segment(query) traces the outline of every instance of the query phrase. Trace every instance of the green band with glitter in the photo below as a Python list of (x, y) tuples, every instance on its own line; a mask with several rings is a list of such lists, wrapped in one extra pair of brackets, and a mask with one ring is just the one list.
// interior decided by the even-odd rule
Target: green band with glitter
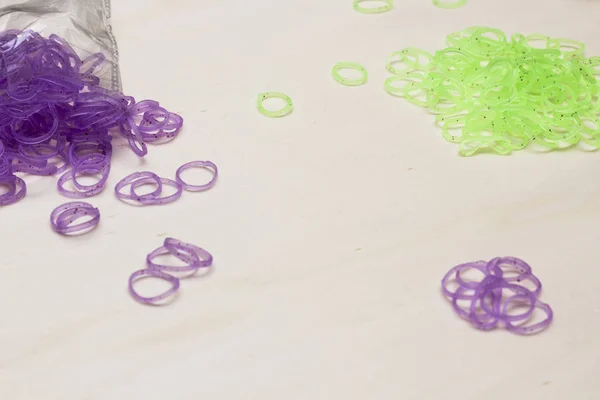
[[(363, 84), (367, 82), (368, 78), (368, 74), (365, 68), (359, 64), (354, 62), (339, 62), (333, 67), (332, 71), (332, 75), (335, 80), (341, 84), (348, 86), (358, 86)], [(346, 78), (341, 75), (340, 72), (343, 69), (349, 69), (354, 70), (362, 74), (361, 78), (352, 79)]]
[(354, 9), (359, 12), (365, 14), (376, 14), (385, 12), (390, 11), (393, 7), (393, 0), (379, 0), (376, 2), (381, 2), (386, 3), (378, 7), (366, 7), (361, 4), (366, 3), (372, 2), (375, 0), (354, 0), (353, 5)]
[(447, 0), (433, 0), (433, 4), (438, 7), (440, 8), (449, 9), (454, 9), (459, 8), (465, 5), (467, 1), (468, 0), (457, 0), (453, 1)]
[[(276, 92), (268, 92), (266, 93), (262, 93), (258, 95), (257, 106), (260, 113), (268, 117), (275, 118), (282, 117), (288, 114), (292, 111), (293, 107), (292, 101), (290, 97), (282, 93)], [(271, 111), (266, 109), (263, 104), (264, 100), (275, 98), (284, 100), (287, 104), (279, 110)]]

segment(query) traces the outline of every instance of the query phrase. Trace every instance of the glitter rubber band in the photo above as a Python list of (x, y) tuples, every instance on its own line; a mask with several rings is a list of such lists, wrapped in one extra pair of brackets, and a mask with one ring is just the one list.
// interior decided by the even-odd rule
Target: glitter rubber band
[(437, 7), (447, 9), (454, 9), (459, 8), (463, 6), (467, 3), (467, 0), (456, 0), (452, 2), (448, 0), (433, 0), (433, 4)]
[(386, 3), (378, 7), (366, 7), (362, 4), (366, 3), (374, 2), (374, 0), (354, 0), (353, 6), (355, 10), (363, 14), (376, 14), (383, 13), (389, 11), (393, 9), (393, 0), (378, 0), (377, 3)]
[[(357, 63), (353, 62), (339, 62), (333, 67), (332, 74), (333, 77), (337, 82), (346, 86), (358, 86), (362, 85), (366, 83), (368, 79), (368, 74), (365, 68), (361, 65)], [(352, 79), (346, 78), (341, 75), (340, 71), (344, 69), (348, 69), (353, 70), (358, 72), (362, 75), (360, 78)]]
[[(285, 116), (292, 112), (293, 108), (293, 104), (291, 98), (283, 93), (277, 92), (268, 92), (266, 93), (262, 93), (258, 95), (257, 106), (260, 113), (268, 117), (273, 118), (277, 118)], [(284, 100), (286, 104), (283, 108), (273, 111), (268, 110), (264, 107), (263, 102), (268, 99), (274, 99), (272, 98)]]

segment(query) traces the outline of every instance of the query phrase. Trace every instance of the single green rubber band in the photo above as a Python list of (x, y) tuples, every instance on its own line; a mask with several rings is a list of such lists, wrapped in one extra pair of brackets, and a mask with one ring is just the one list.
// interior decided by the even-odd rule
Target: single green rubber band
[[(275, 118), (282, 117), (289, 114), (293, 110), (293, 105), (292, 101), (290, 97), (282, 93), (276, 92), (266, 92), (258, 95), (257, 106), (260, 113), (266, 116), (271, 118)], [(266, 109), (263, 104), (264, 100), (275, 98), (284, 100), (287, 104), (279, 110), (271, 111)]]
[(467, 3), (467, 0), (457, 0), (453, 2), (440, 0), (433, 0), (433, 4), (438, 7), (440, 8), (449, 9), (454, 9), (459, 8), (463, 6)]
[(384, 2), (385, 4), (381, 6), (377, 7), (364, 7), (361, 3), (367, 3), (375, 1), (375, 0), (354, 0), (353, 5), (354, 9), (359, 12), (365, 14), (376, 14), (386, 12), (392, 10), (393, 6), (393, 0), (377, 0), (379, 2)]
[[(367, 82), (368, 76), (367, 70), (359, 64), (354, 62), (339, 62), (333, 67), (332, 71), (332, 75), (335, 80), (341, 84), (348, 86), (359, 86)], [(351, 69), (356, 71), (362, 74), (361, 78), (352, 79), (346, 78), (341, 75), (339, 71), (343, 69)]]

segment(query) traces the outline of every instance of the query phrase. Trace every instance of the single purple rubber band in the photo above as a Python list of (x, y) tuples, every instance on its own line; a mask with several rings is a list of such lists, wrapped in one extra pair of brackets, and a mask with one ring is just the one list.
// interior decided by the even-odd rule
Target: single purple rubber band
[[(179, 167), (176, 172), (176, 181), (182, 185), (183, 189), (194, 192), (204, 191), (210, 189), (215, 183), (217, 179), (218, 175), (218, 171), (217, 167), (213, 162), (209, 161), (193, 161), (185, 164)], [(181, 175), (183, 171), (193, 167), (204, 168), (213, 170), (213, 176), (211, 180), (207, 183), (203, 185), (194, 185), (188, 184), (182, 180)]]
[[(100, 214), (99, 209), (94, 207), (90, 203), (76, 201), (63, 204), (55, 208), (50, 215), (50, 221), (52, 229), (57, 233), (65, 235), (85, 230), (96, 227), (98, 225), (100, 218)], [(91, 219), (85, 222), (77, 224), (73, 224), (76, 220), (86, 216), (91, 216)]]
[[(132, 273), (129, 279), (129, 291), (132, 297), (137, 301), (144, 304), (152, 304), (165, 299), (174, 294), (180, 288), (180, 279), (156, 269), (144, 269)], [(140, 295), (136, 292), (133, 283), (139, 278), (143, 277), (148, 276), (164, 280), (172, 284), (172, 287), (163, 293), (152, 297), (145, 297)]]

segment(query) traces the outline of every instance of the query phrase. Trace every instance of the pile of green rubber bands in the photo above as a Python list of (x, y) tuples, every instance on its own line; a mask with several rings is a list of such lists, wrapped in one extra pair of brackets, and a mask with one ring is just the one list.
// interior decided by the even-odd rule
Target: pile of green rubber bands
[(411, 47), (394, 53), (387, 59), (387, 68), (393, 75), (386, 80), (385, 88), (388, 93), (430, 110), (435, 116), (437, 125), (441, 127), (443, 136), (447, 141), (460, 144), (459, 153), (467, 157), (481, 151), (504, 154), (530, 147), (545, 150), (561, 149), (577, 145), (594, 150), (600, 148), (600, 57), (585, 58), (583, 43), (567, 39), (555, 39), (537, 34), (527, 35), (515, 34), (509, 40), (501, 30), (484, 27), (472, 27), (447, 36), (447, 48), (437, 51), (432, 55), (423, 50)]

